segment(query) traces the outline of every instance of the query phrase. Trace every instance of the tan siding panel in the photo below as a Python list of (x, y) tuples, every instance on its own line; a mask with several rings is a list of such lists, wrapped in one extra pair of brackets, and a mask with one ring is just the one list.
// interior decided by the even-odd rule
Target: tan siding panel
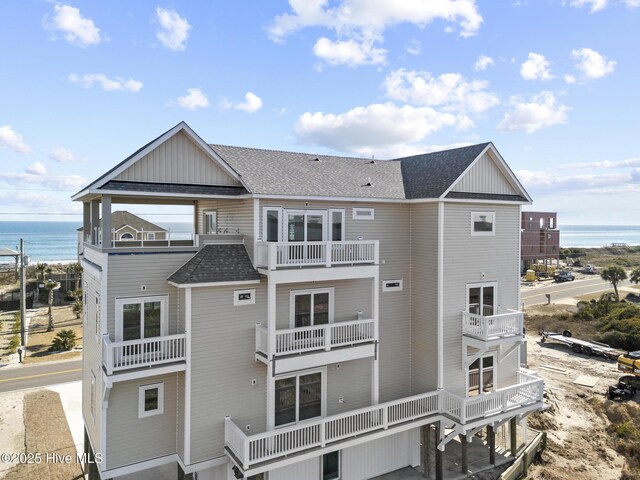
[(233, 178), (185, 134), (180, 132), (169, 139), (136, 162), (117, 176), (116, 180), (135, 181), (177, 183), (219, 185), (239, 185), (238, 181)]
[[(371, 405), (371, 385), (372, 359), (361, 359), (342, 363), (338, 369), (336, 364), (331, 364), (327, 366), (327, 391), (326, 395), (327, 407), (327, 415), (335, 415), (349, 411), (369, 406)], [(344, 399), (344, 403), (339, 403), (340, 396)]]
[(519, 193), (500, 170), (489, 152), (483, 155), (469, 171), (452, 189), (452, 191), (463, 192), (503, 194), (517, 194)]

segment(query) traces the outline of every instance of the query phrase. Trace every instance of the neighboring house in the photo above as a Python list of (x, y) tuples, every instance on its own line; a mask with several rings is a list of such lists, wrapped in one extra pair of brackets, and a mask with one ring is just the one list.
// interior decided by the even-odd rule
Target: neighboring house
[[(220, 479), (365, 479), (424, 461), (440, 480), (448, 442), (469, 439), (486, 428), (489, 448), (495, 455), (495, 428), (508, 424), (513, 452), (517, 446), (516, 430), (528, 414), (543, 407), (543, 380), (521, 367), (520, 349), (523, 339), (523, 314), (519, 310), (519, 227), (521, 206), (532, 200), (491, 143), (388, 161), (380, 161), (205, 144), (185, 123), (180, 123), (133, 154), (73, 197), (83, 203), (86, 238), (83, 260), (85, 301), (83, 399), (87, 452), (102, 454), (103, 462), (92, 467), (90, 478), (113, 478), (153, 468), (157, 478), (171, 466), (177, 478)], [(196, 234), (192, 243), (159, 247), (99, 242), (94, 226), (112, 230), (112, 203), (193, 204)], [(459, 461), (466, 468), (466, 452)]]
[(521, 214), (521, 271), (523, 272), (532, 265), (541, 262), (546, 266), (555, 261), (559, 266), (560, 242), (560, 234), (557, 224), (557, 212), (537, 212), (523, 211)]

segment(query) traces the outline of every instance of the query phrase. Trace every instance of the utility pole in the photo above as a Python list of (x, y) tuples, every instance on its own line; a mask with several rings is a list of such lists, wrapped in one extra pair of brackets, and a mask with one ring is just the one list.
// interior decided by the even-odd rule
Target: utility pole
[(26, 333), (25, 329), (26, 317), (26, 300), (25, 277), (25, 265), (24, 244), (24, 240), (20, 238), (20, 308), (20, 320), (21, 328), (20, 333), (21, 337), (21, 345), (26, 347)]

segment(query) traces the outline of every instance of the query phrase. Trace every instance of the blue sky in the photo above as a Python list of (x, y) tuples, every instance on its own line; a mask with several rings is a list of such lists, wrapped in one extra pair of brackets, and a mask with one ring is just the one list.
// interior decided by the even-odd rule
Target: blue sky
[(0, 75), (0, 220), (79, 220), (80, 205), (69, 202), (70, 195), (152, 139), (183, 119), (209, 143), (387, 158), (492, 140), (536, 201), (527, 209), (559, 211), (559, 224), (640, 224), (640, 147), (636, 140), (640, 125), (635, 107), (640, 66), (636, 46), (640, 44), (640, 0), (402, 0), (319, 0), (204, 2), (111, 1), (107, 2), (8, 0), (1, 3), (0, 28), (3, 63)]

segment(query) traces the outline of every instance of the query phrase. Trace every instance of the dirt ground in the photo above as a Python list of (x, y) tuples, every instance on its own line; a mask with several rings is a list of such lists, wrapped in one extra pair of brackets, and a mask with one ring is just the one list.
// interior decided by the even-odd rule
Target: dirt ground
[[(586, 479), (619, 480), (626, 459), (615, 451), (612, 436), (606, 431), (609, 424), (594, 408), (594, 398), (604, 398), (608, 386), (616, 383), (620, 376), (615, 361), (575, 354), (566, 345), (541, 342), (537, 333), (542, 315), (560, 315), (566, 312), (567, 306), (550, 305), (527, 309), (529, 315), (537, 313), (540, 317), (527, 321), (527, 343), (529, 367), (537, 372), (545, 381), (546, 402), (550, 405), (547, 411), (530, 416), (529, 425), (533, 428), (546, 430), (548, 437), (547, 449), (542, 455), (541, 461), (530, 469), (528, 479), (565, 480)], [(599, 379), (592, 388), (573, 383), (579, 375), (587, 375)], [(581, 331), (576, 329), (577, 325), (570, 325), (574, 336), (587, 339), (589, 333), (588, 328)], [(567, 325), (567, 321), (557, 320), (562, 325)], [(549, 322), (548, 316), (544, 321)]]

